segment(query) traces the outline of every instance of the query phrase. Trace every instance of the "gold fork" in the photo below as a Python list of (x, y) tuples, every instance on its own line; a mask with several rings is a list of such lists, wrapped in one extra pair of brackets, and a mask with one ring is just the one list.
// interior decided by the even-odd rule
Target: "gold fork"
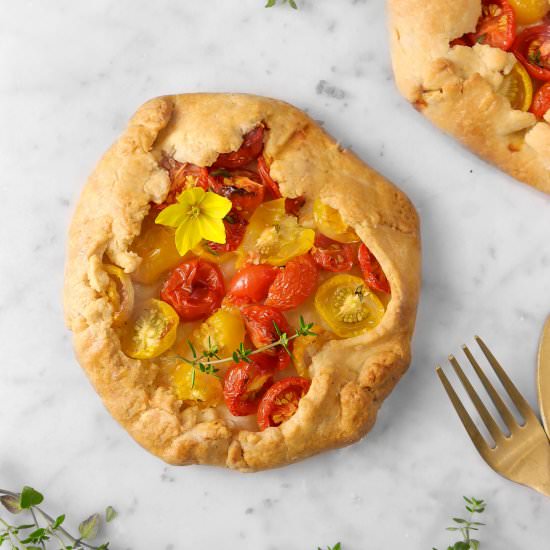
[(545, 495), (550, 497), (550, 443), (541, 424), (533, 411), (481, 338), (476, 336), (475, 339), (515, 406), (523, 418), (523, 424), (519, 424), (468, 348), (464, 344), (463, 350), (509, 431), (509, 435), (504, 434), (470, 382), (454, 356), (450, 355), (448, 359), (469, 396), (494, 442), (493, 447), (488, 443), (478, 429), (440, 366), (435, 369), (460, 419), (477, 450), (490, 467), (506, 478), (530, 487)]

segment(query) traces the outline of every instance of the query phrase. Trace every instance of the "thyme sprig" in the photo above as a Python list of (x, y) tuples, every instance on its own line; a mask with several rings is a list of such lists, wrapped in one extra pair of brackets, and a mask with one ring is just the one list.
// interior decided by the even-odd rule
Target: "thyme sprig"
[[(288, 3), (292, 8), (297, 10), (299, 8), (298, 7), (295, 0), (281, 0), (281, 4), (285, 4)], [(277, 4), (277, 0), (267, 0), (266, 4), (265, 5), (266, 8), (270, 8), (276, 5)]]

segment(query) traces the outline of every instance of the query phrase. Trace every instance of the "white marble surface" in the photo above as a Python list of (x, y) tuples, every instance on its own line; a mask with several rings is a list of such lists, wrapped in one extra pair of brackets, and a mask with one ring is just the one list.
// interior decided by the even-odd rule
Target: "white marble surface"
[[(439, 386), (432, 368), (477, 332), (485, 337), (531, 402), (535, 406), (535, 353), (539, 332), (550, 305), (550, 198), (519, 184), (485, 164), (434, 129), (399, 97), (391, 79), (382, 0), (300, 0), (299, 12), (283, 7), (265, 11), (261, 0), (141, 1), (3, 0), (0, 21), (0, 165), (2, 197), (0, 201), (0, 331), (2, 346), (0, 397), (0, 486), (18, 487), (27, 482), (46, 492), (54, 512), (69, 509), (79, 517), (112, 503), (121, 514), (108, 533), (113, 549), (239, 548), (301, 550), (342, 541), (345, 550), (445, 547), (451, 540), (444, 531), (449, 516), (461, 512), (461, 494), (483, 497), (489, 502), (483, 539), (485, 549), (546, 549), (550, 535), (550, 500), (499, 478), (479, 459)], [(248, 476), (207, 467), (169, 468), (140, 449), (108, 415), (73, 358), (69, 336), (63, 325), (60, 300), (66, 228), (82, 184), (100, 155), (119, 133), (133, 110), (147, 98), (167, 92), (240, 91), (279, 97), (305, 109), (378, 170), (404, 189), (416, 204), (423, 222), (424, 282), (411, 369), (384, 406), (374, 431), (361, 443), (282, 469)]]

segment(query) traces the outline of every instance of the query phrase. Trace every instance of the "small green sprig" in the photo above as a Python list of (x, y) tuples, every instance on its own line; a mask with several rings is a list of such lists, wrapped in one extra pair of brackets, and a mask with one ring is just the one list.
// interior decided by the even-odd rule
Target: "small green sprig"
[[(27, 513), (32, 522), (15, 524), (0, 516), (0, 547), (7, 543), (7, 546), (13, 550), (46, 550), (47, 545), (51, 549), (51, 543), (58, 544), (59, 550), (108, 550), (109, 546), (108, 542), (95, 546), (85, 541), (92, 541), (96, 538), (102, 520), (100, 514), (94, 514), (81, 522), (78, 528), (79, 536), (75, 537), (64, 528), (65, 514), (60, 515), (55, 518), (48, 514), (39, 506), (44, 500), (43, 495), (31, 487), (25, 485), (20, 493), (0, 489), (0, 502), (5, 509), (13, 515)], [(116, 517), (116, 513), (112, 506), (108, 506), (105, 512), (105, 521), (110, 522)]]
[[(446, 550), (478, 550), (480, 547), (480, 541), (472, 538), (472, 531), (478, 531), (480, 526), (486, 525), (485, 524), (477, 521), (473, 521), (475, 514), (480, 514), (485, 511), (486, 505), (484, 501), (473, 498), (463, 497), (466, 503), (466, 510), (471, 513), (468, 519), (460, 518), (453, 518), (454, 525), (446, 528), (449, 531), (456, 532), (460, 532), (463, 538), (463, 541), (457, 541), (453, 546), (449, 546)], [(433, 550), (438, 550), (434, 548)]]
[[(288, 3), (292, 8), (297, 10), (299, 8), (298, 7), (295, 0), (281, 0), (281, 4), (285, 4)], [(274, 7), (277, 3), (277, 0), (267, 0), (265, 7), (268, 8)]]
[[(326, 550), (342, 550), (341, 543), (339, 542), (332, 547), (329, 546), (328, 545)], [(319, 546), (317, 550), (324, 550), (321, 548)]]

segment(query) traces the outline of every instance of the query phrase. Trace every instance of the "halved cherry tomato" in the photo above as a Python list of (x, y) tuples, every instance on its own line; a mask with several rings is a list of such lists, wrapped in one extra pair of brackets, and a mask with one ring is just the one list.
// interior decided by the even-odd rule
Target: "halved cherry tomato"
[(305, 228), (299, 225), (295, 217), (287, 215), (285, 211), (285, 198), (262, 203), (257, 209), (249, 220), (249, 224), (239, 251), (241, 258), (238, 264), (242, 265), (249, 260), (279, 266), (284, 265), (292, 258), (307, 253), (313, 245), (315, 233), (312, 229)]
[(245, 166), (258, 157), (261, 153), (263, 149), (264, 129), (263, 124), (259, 126), (247, 133), (244, 137), (241, 147), (236, 151), (228, 153), (223, 153), (219, 155), (215, 163), (213, 164), (213, 168), (218, 168), (233, 169)]
[(223, 298), (225, 294), (225, 288), (222, 273), (216, 265), (201, 259), (194, 259), (182, 263), (171, 273), (161, 290), (161, 298), (174, 307), (182, 321), (190, 321), (204, 319), (220, 307)]
[(546, 82), (536, 93), (533, 102), (529, 111), (539, 118), (543, 118), (546, 113), (550, 108), (550, 82)]
[(529, 25), (541, 20), (545, 16), (549, 9), (548, 0), (508, 0), (516, 16), (516, 21), (518, 25)]
[(534, 78), (545, 81), (550, 81), (550, 24), (543, 24), (526, 28), (517, 36), (513, 46), (513, 51), (517, 58)]
[(363, 242), (358, 249), (358, 258), (365, 282), (366, 282), (369, 288), (389, 294), (391, 293), (390, 285), (378, 261), (369, 250)]
[(219, 255), (237, 250), (241, 243), (245, 233), (248, 222), (245, 218), (233, 209), (224, 219), (223, 222), (226, 234), (226, 244), (215, 243), (211, 241), (205, 241), (204, 246), (211, 254), (220, 256)]
[(223, 182), (216, 179), (213, 188), (214, 192), (231, 200), (234, 210), (241, 213), (251, 215), (263, 201), (265, 190), (264, 186), (247, 177), (238, 176), (230, 178), (222, 178)]
[(138, 310), (133, 312), (132, 319), (125, 326), (121, 335), (121, 347), (123, 352), (130, 357), (137, 359), (147, 359), (157, 357), (169, 349), (175, 342), (179, 320), (177, 313), (170, 305), (160, 300), (151, 299), (142, 304)]
[(300, 377), (288, 377), (274, 383), (267, 391), (261, 399), (258, 409), (258, 424), (261, 431), (273, 426), (278, 426), (293, 416), (298, 408), (299, 402), (303, 396), (307, 393), (311, 384), (310, 380)]
[(338, 336), (346, 338), (358, 335), (375, 327), (380, 321), (384, 313), (384, 306), (376, 295), (367, 288), (363, 279), (347, 274), (338, 274), (329, 279), (320, 286), (315, 297), (315, 306), (319, 314), (329, 326)]
[(270, 287), (280, 270), (279, 268), (266, 264), (252, 264), (244, 267), (237, 272), (229, 284), (228, 293), (228, 297), (229, 301), (237, 303), (259, 303), (264, 301), (267, 296)]
[(360, 240), (354, 230), (346, 224), (337, 210), (325, 204), (318, 199), (314, 201), (313, 211), (315, 224), (321, 233), (338, 242), (345, 243), (352, 243)]
[(311, 256), (308, 254), (291, 259), (286, 265), (277, 275), (269, 289), (265, 305), (273, 307), (283, 311), (292, 309), (303, 303), (311, 294), (317, 285), (318, 275), (318, 270), (314, 261)]
[(172, 378), (172, 386), (177, 397), (181, 400), (195, 402), (204, 406), (215, 406), (219, 404), (223, 401), (223, 390), (221, 381), (214, 375), (203, 372), (186, 363), (180, 363), (175, 369)]
[(502, 49), (506, 51), (510, 49), (514, 41), (516, 34), (516, 27), (514, 11), (507, 0), (482, 0), (482, 13), (474, 33), (469, 33), (466, 37), (472, 44), (479, 43)]
[[(291, 328), (283, 314), (275, 308), (266, 306), (256, 305), (244, 307), (241, 311), (247, 332), (251, 341), (256, 348), (260, 348), (271, 344), (280, 339), (279, 332), (291, 336)], [(263, 352), (263, 354), (277, 358), (277, 368), (282, 370), (289, 364), (290, 358), (285, 349), (280, 344)], [(256, 354), (254, 358), (265, 366), (267, 366)], [(293, 347), (293, 341), (288, 342), (288, 349), (291, 351)]]
[(510, 102), (512, 109), (527, 111), (531, 105), (533, 94), (533, 87), (531, 78), (526, 70), (518, 60), (509, 74), (504, 76), (503, 80), (497, 91), (506, 97)]
[(315, 244), (311, 251), (311, 254), (317, 265), (328, 271), (335, 272), (341, 272), (348, 271), (353, 267), (354, 261), (354, 247), (349, 244), (340, 243), (329, 238), (321, 234), (317, 234), (315, 240)]
[(105, 271), (109, 277), (109, 282), (107, 287), (105, 293), (113, 309), (113, 317), (112, 326), (120, 326), (128, 319), (133, 309), (134, 303), (134, 289), (130, 277), (118, 266), (108, 264), (103, 266)]
[(139, 255), (143, 260), (135, 272), (131, 276), (134, 281), (144, 284), (150, 284), (155, 283), (164, 272), (175, 267), (182, 259), (175, 245), (175, 229), (157, 224), (154, 221), (156, 213), (152, 216), (147, 216), (142, 224), (142, 229), (140, 235), (136, 238), (132, 244), (132, 251)]
[(254, 362), (247, 363), (241, 362), (228, 369), (224, 377), (223, 390), (224, 400), (231, 414), (235, 416), (246, 416), (255, 413), (261, 398), (266, 389), (272, 382), (271, 372), (267, 372)]

